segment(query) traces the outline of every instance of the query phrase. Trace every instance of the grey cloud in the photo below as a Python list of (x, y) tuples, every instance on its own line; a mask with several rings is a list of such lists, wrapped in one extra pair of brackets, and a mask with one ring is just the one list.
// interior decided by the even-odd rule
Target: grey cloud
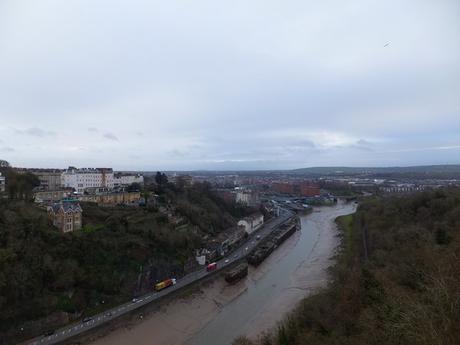
[(56, 136), (57, 134), (56, 132), (42, 129), (43, 128), (36, 127), (33, 127), (23, 130), (16, 129), (15, 132), (19, 134), (21, 134), (38, 137)]
[(0, 152), (4, 152), (6, 153), (11, 152), (15, 152), (15, 150), (13, 148), (6, 146), (2, 147), (0, 147)]
[(371, 146), (373, 145), (372, 142), (369, 141), (364, 139), (361, 139), (356, 142), (357, 145), (366, 146)]
[[(204, 0), (192, 6), (181, 6), (179, 0), (117, 2), (100, 0), (100, 6), (89, 12), (92, 0), (64, 1), (45, 0), (36, 5), (31, 1), (18, 7), (14, 0), (6, 0), (0, 43), (0, 114), (10, 114), (1, 118), (0, 135), (4, 144), (16, 150), (14, 164), (26, 166), (33, 164), (60, 166), (67, 164), (96, 165), (106, 163), (134, 169), (157, 168), (292, 168), (315, 165), (367, 165), (460, 163), (457, 149), (424, 150), (422, 155), (411, 152), (429, 147), (451, 148), (458, 144), (460, 101), (460, 47), (457, 42), (460, 33), (459, 0), (427, 1), (414, 0), (398, 1), (353, 0), (349, 2), (236, 0), (230, 4)], [(74, 148), (92, 146), (99, 149), (83, 152)], [(44, 143), (37, 149), (37, 137)], [(106, 40), (118, 36), (123, 40)], [(41, 69), (34, 68), (39, 60)]]
[(187, 156), (188, 153), (185, 151), (177, 149), (172, 149), (174, 150), (169, 151), (169, 153), (171, 156), (178, 157), (183, 157)]
[(354, 144), (350, 146), (352, 147), (360, 150), (369, 151), (374, 151), (373, 146), (374, 146), (372, 142), (369, 141), (364, 139), (360, 139)]
[(104, 134), (103, 137), (107, 139), (115, 141), (119, 141), (118, 137), (114, 134), (110, 132), (108, 132)]

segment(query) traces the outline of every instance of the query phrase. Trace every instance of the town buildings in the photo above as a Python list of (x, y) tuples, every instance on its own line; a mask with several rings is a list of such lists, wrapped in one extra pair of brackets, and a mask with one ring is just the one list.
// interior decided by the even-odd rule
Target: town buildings
[(258, 229), (263, 225), (264, 221), (264, 216), (260, 213), (259, 212), (247, 217), (246, 217), (242, 219), (238, 222), (238, 226), (243, 228), (245, 232), (249, 235)]
[(304, 181), (299, 184), (299, 191), (301, 196), (306, 197), (313, 197), (318, 196), (321, 194), (320, 190), (320, 186), (316, 183), (308, 181)]
[(77, 196), (78, 200), (84, 202), (91, 202), (96, 203), (99, 205), (138, 205), (141, 200), (140, 192), (101, 192), (103, 193), (84, 194)]
[(294, 184), (289, 182), (273, 182), (271, 186), (271, 189), (276, 192), (278, 193), (285, 194), (294, 194)]
[(294, 182), (273, 182), (271, 186), (272, 190), (278, 193), (283, 194), (297, 195), (305, 197), (312, 197), (320, 195), (320, 187), (317, 183), (310, 181), (296, 181)]
[(114, 187), (123, 187), (128, 186), (134, 183), (139, 183), (137, 184), (143, 185), (144, 183), (144, 179), (143, 175), (139, 174), (127, 174), (119, 172), (115, 173), (114, 172), (114, 176), (113, 181)]
[(70, 201), (61, 201), (63, 202), (56, 203), (52, 205), (47, 208), (48, 214), (53, 223), (53, 225), (65, 233), (74, 231), (82, 228), (82, 214), (83, 210), (78, 203)]
[(3, 177), (1, 172), (0, 174), (0, 193), (3, 192), (5, 192), (6, 180), (4, 176)]
[(62, 173), (61, 179), (61, 183), (63, 187), (70, 188), (74, 188), (76, 192), (80, 194), (84, 192), (86, 188), (93, 187), (103, 187), (111, 189), (115, 188), (114, 187), (114, 174), (112, 168), (84, 168), (78, 169), (74, 167), (70, 167)]
[(62, 170), (56, 169), (27, 169), (23, 172), (28, 172), (33, 174), (37, 176), (40, 182), (40, 186), (36, 189), (43, 191), (53, 191), (61, 189), (61, 180)]
[(237, 190), (236, 193), (236, 203), (238, 203), (245, 206), (256, 206), (260, 204), (260, 198), (258, 193), (250, 190), (246, 190), (242, 189), (244, 190)]
[(40, 203), (57, 202), (61, 200), (69, 197), (73, 194), (73, 190), (69, 188), (65, 189), (51, 190), (38, 190), (34, 192), (34, 198), (35, 202)]

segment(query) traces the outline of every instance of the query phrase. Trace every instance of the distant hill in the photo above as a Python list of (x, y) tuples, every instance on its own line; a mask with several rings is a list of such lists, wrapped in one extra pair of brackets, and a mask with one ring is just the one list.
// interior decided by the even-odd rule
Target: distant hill
[(428, 165), (426, 166), (393, 167), (318, 167), (304, 168), (291, 170), (291, 172), (295, 174), (316, 175), (386, 175), (397, 174), (409, 175), (413, 174), (419, 176), (424, 175), (436, 177), (452, 175), (453, 177), (460, 176), (460, 165)]
[[(205, 176), (230, 175), (261, 176), (286, 175), (292, 174), (295, 175), (304, 175), (309, 177), (332, 176), (356, 176), (361, 175), (366, 176), (379, 177), (436, 178), (455, 178), (460, 179), (460, 165), (426, 165), (424, 166), (390, 167), (348, 167), (344, 166), (314, 167), (285, 170), (201, 170), (179, 171), (165, 171), (169, 175), (182, 175), (186, 174), (194, 176), (200, 175)], [(138, 171), (146, 176), (151, 176), (157, 173), (154, 171)]]

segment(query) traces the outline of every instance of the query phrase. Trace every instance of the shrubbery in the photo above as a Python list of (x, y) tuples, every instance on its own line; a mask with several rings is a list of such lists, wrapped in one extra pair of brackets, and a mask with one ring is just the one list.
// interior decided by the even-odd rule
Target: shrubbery
[(17, 200), (0, 199), (0, 334), (29, 320), (38, 319), (59, 311), (87, 314), (100, 309), (102, 301), (107, 305), (123, 302), (131, 298), (135, 288), (140, 267), (148, 267), (160, 275), (167, 275), (169, 269), (174, 269), (174, 274), (180, 274), (187, 259), (193, 257), (195, 249), (200, 248), (204, 235), (216, 233), (235, 224), (236, 220), (230, 212), (234, 212), (233, 208), (217, 200), (208, 187), (199, 185), (180, 190), (171, 186), (162, 186), (161, 195), (165, 200), (165, 206), (178, 217), (183, 217), (185, 225), (179, 230), (169, 222), (166, 215), (158, 212), (156, 207), (141, 208), (120, 206), (112, 207), (102, 207), (89, 203), (83, 203), (83, 230), (64, 234), (52, 226), (47, 217), (46, 211), (29, 202)]

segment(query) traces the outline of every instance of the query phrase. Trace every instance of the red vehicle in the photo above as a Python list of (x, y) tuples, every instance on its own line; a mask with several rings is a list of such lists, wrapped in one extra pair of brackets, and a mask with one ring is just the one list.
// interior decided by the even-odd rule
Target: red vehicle
[(215, 263), (212, 263), (208, 264), (207, 269), (207, 271), (212, 271), (216, 269), (217, 267), (217, 263), (213, 262)]

